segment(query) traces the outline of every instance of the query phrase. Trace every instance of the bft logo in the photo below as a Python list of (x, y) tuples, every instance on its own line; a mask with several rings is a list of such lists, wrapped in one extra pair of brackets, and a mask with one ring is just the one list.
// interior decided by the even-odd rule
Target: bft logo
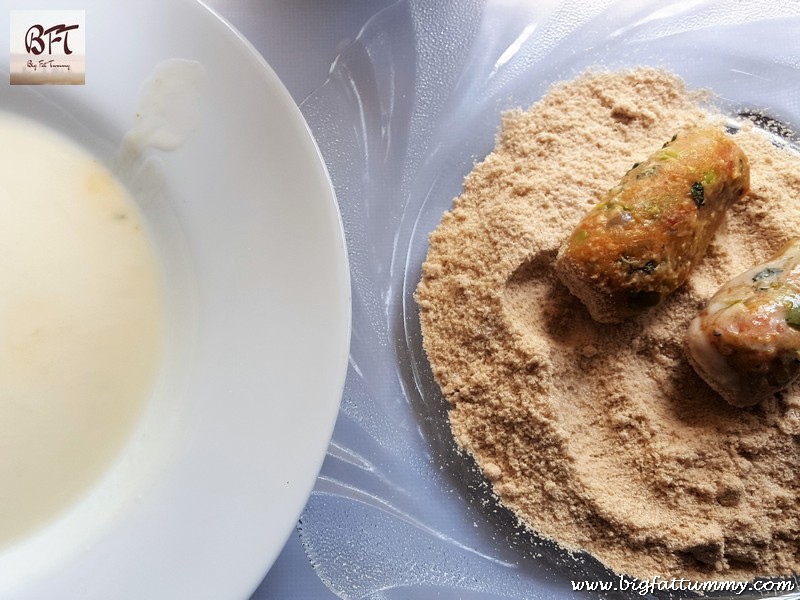
[(40, 24), (35, 24), (28, 29), (25, 38), (25, 45), (27, 52), (38, 56), (47, 50), (48, 55), (53, 55), (53, 45), (60, 43), (64, 55), (70, 55), (74, 52), (69, 48), (68, 36), (70, 31), (79, 29), (79, 24), (68, 25), (64, 24), (59, 24), (46, 29)]
[(69, 10), (11, 10), (10, 15), (10, 28), (11, 53), (10, 84), (85, 84), (85, 11)]

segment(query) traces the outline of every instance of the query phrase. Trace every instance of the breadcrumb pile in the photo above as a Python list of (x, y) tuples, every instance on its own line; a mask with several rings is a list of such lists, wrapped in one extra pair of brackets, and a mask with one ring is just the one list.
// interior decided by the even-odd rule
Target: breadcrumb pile
[(584, 306), (557, 279), (552, 268), (559, 246), (587, 210), (632, 167), (684, 128), (713, 124), (723, 128), (724, 118), (708, 106), (709, 94), (689, 91), (681, 79), (663, 70), (640, 68), (626, 72), (591, 71), (555, 86), (533, 107), (504, 114), (495, 150), (466, 177), (463, 192), (430, 237), (430, 247), (417, 291), (425, 348), (437, 383), (452, 407), (448, 416), (457, 443), (475, 457), (498, 497), (528, 528), (570, 550), (586, 550), (614, 571), (636, 577), (683, 577), (702, 580), (786, 575), (800, 573), (800, 391), (797, 387), (747, 410), (729, 405), (698, 378), (684, 354), (687, 325), (721, 284), (771, 255), (791, 236), (800, 234), (800, 157), (774, 144), (758, 128), (746, 125), (733, 135), (751, 163), (751, 193), (733, 207), (689, 281), (653, 312), (618, 325), (594, 323)]

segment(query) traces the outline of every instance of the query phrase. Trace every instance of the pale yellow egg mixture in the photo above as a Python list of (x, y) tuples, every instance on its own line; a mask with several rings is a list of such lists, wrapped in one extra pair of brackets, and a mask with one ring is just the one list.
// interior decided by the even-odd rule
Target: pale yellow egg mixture
[(84, 149), (54, 131), (22, 118), (0, 114), (0, 371), (0, 546), (35, 530), (75, 502), (101, 477), (129, 438), (154, 387), (163, 344), (163, 300), (161, 276), (157, 258), (135, 203), (113, 175)]

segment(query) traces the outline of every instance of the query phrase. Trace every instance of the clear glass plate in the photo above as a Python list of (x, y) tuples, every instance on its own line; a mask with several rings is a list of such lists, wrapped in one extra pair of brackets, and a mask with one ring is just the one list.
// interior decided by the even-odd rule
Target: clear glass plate
[(532, 105), (556, 81), (569, 79), (591, 66), (615, 68), (643, 65), (662, 67), (681, 75), (691, 88), (711, 88), (723, 109), (732, 113), (760, 109), (788, 125), (800, 125), (800, 4), (700, 0), (683, 2), (528, 2), (509, 0), (421, 2), (401, 0), (376, 15), (334, 63), (329, 80), (301, 105), (328, 165), (343, 215), (353, 279), (353, 331), (349, 369), (342, 408), (326, 462), (301, 522), (301, 540), (320, 578), (342, 598), (377, 599), (404, 598), (586, 598), (587, 592), (573, 592), (570, 580), (611, 580), (615, 577), (589, 556), (573, 556), (517, 527), (511, 514), (497, 504), (473, 462), (455, 447), (446, 419), (447, 405), (432, 378), (423, 350), (417, 308), (412, 297), (427, 249), (427, 236), (461, 190), (464, 175), (493, 148), (502, 110)]

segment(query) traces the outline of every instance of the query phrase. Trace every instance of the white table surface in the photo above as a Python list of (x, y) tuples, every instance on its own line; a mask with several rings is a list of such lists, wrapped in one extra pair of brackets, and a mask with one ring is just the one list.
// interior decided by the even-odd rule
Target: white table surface
[[(206, 0), (206, 4), (234, 26), (263, 56), (280, 78), (298, 105), (325, 81), (331, 65), (337, 54), (352, 41), (369, 18), (390, 4), (393, 0)], [(283, 551), (250, 600), (330, 600), (338, 597), (323, 584), (313, 570), (301, 546), (298, 535), (295, 531), (287, 542)]]

